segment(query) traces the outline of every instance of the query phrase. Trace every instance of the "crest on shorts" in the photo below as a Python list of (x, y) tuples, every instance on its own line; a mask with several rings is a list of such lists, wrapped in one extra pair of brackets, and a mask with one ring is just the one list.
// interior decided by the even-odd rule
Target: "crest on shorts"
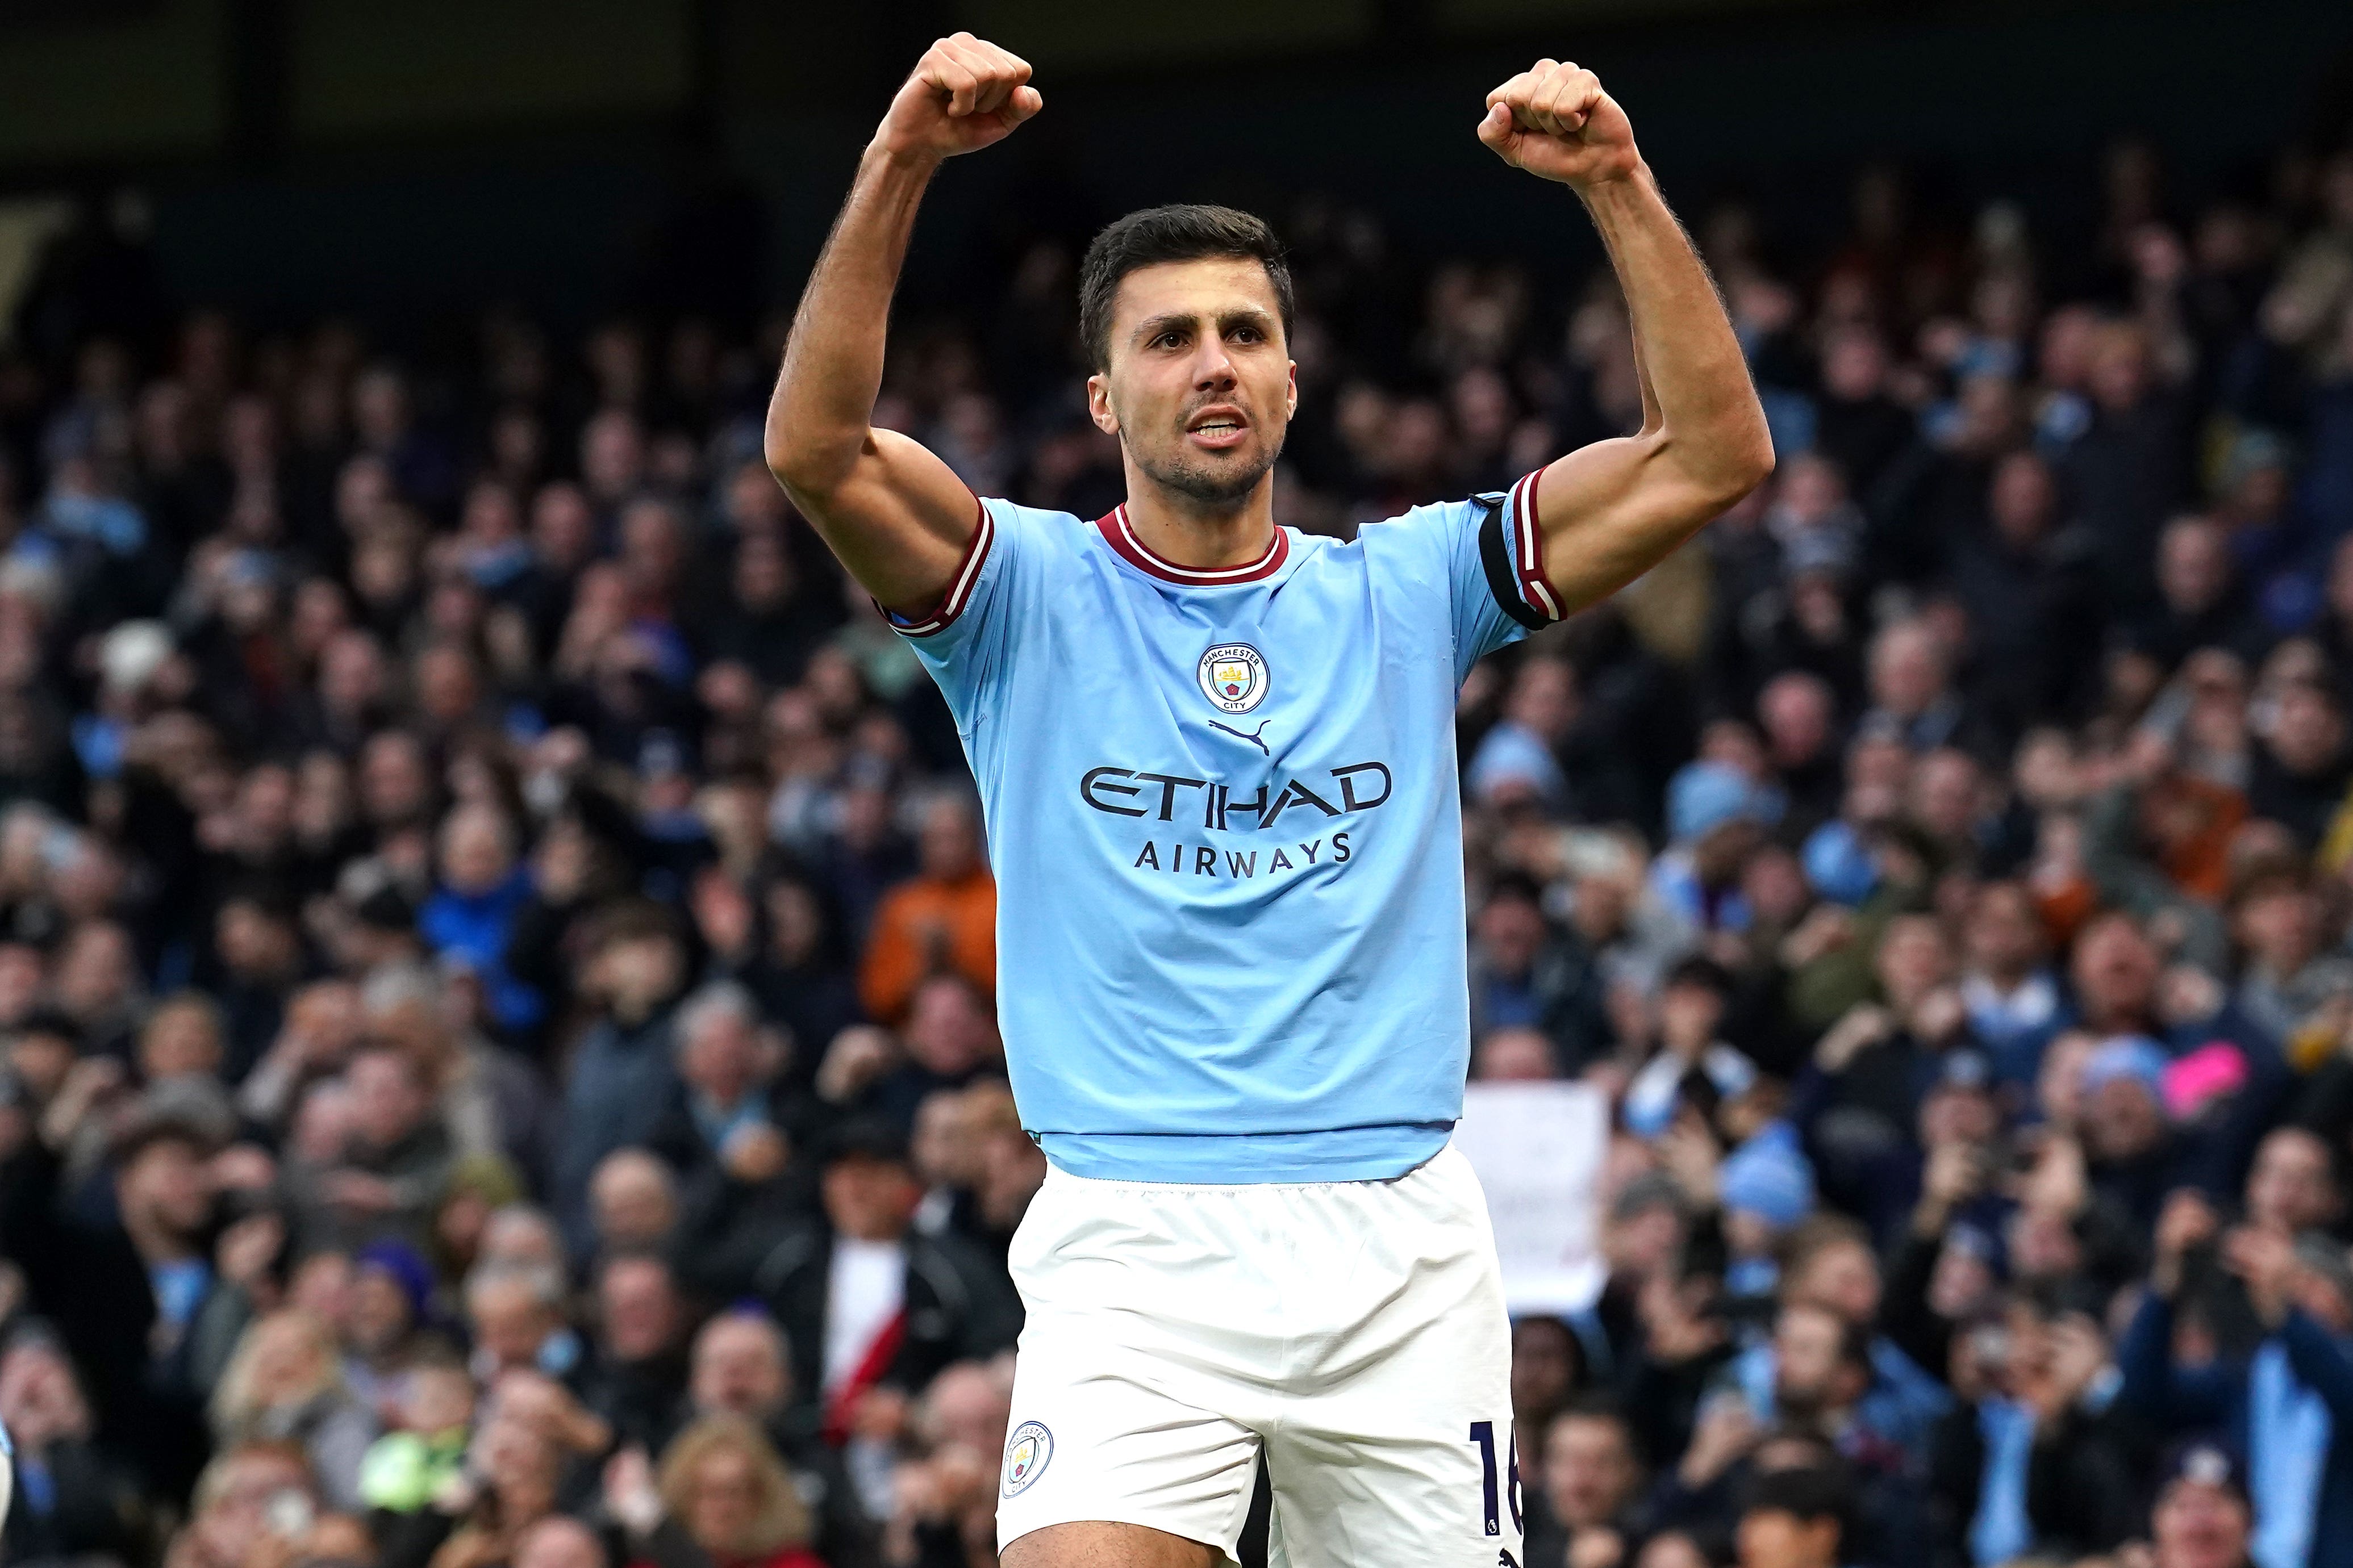
[(1202, 654), (1197, 674), (1201, 689), (1217, 707), (1229, 713), (1247, 713), (1261, 703), (1270, 686), (1267, 661), (1258, 649), (1245, 642), (1214, 646)]
[(1031, 1420), (1021, 1423), (1010, 1436), (1003, 1466), (1002, 1492), (1007, 1499), (1017, 1496), (1029, 1488), (1045, 1469), (1053, 1453), (1053, 1437), (1049, 1428), (1040, 1422)]

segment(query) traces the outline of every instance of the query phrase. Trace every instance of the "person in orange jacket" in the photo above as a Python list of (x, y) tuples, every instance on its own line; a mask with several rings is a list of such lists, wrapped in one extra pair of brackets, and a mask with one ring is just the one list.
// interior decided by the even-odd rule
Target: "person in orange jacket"
[(904, 1015), (921, 982), (934, 973), (950, 969), (967, 977), (987, 994), (994, 995), (996, 978), (996, 887), (983, 854), (977, 806), (966, 797), (945, 795), (927, 805), (919, 833), (919, 874), (887, 893), (876, 912), (860, 975), (860, 1000), (871, 1019), (895, 1025)]

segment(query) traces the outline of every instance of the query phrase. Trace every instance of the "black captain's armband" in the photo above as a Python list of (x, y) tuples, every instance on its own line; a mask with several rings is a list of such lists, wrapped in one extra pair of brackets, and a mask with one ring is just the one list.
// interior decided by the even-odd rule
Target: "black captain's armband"
[(1507, 616), (1528, 631), (1539, 630), (1550, 624), (1546, 616), (1529, 605), (1520, 592), (1504, 528), (1506, 498), (1501, 494), (1474, 497), (1486, 511), (1478, 530), (1479, 550), (1484, 574), (1493, 598)]

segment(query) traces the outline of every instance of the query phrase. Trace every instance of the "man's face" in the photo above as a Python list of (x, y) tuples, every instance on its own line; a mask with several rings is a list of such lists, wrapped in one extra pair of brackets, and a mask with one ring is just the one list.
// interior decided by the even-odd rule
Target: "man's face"
[(1989, 888), (1980, 895), (1968, 922), (1966, 939), (1971, 963), (1983, 969), (2005, 976), (2029, 968), (2042, 957), (2044, 939), (2041, 920), (2029, 894), (2012, 884)]
[(480, 1290), (471, 1307), (476, 1344), (488, 1352), (500, 1367), (532, 1367), (541, 1346), (556, 1326), (552, 1312), (522, 1286), (503, 1282)]
[(2124, 921), (2109, 921), (2095, 926), (2078, 942), (2073, 968), (2074, 984), (2086, 1002), (2086, 1010), (2105, 1024), (2146, 1015), (2158, 975), (2158, 957), (2137, 928)]
[(1916, 626), (1903, 626), (1885, 635), (1872, 655), (1870, 676), (1873, 695), (1879, 704), (1900, 717), (1910, 717), (1926, 710), (1936, 699), (1943, 688), (1944, 673), (1937, 648), (1926, 631)]
[(1759, 699), (1759, 714), (1775, 762), (1785, 766), (1801, 765), (1816, 759), (1829, 742), (1833, 715), (1826, 689), (1817, 681), (1804, 676), (1784, 676), (1768, 684)]
[(470, 809), (453, 815), (444, 826), (440, 848), (443, 879), (461, 894), (479, 895), (495, 889), (507, 876), (512, 865), (512, 850), (499, 819), (488, 810)]
[(11, 1043), (7, 1051), (8, 1066), (39, 1103), (56, 1092), (73, 1066), (77, 1056), (71, 1041), (58, 1034), (30, 1030)]
[(678, 1302), (667, 1269), (656, 1261), (634, 1259), (612, 1265), (601, 1282), (600, 1298), (607, 1348), (615, 1358), (623, 1362), (644, 1361), (662, 1352), (670, 1343), (678, 1323)]
[(413, 818), (423, 811), (430, 795), (430, 783), (420, 751), (409, 737), (391, 732), (372, 740), (362, 755), (361, 793), (366, 815), (378, 823), (393, 823)]
[(681, 1045), (680, 1068), (686, 1082), (722, 1104), (732, 1106), (755, 1081), (758, 1066), (758, 1044), (746, 1020), (734, 1013), (714, 1008), (702, 1019)]
[(513, 1568), (606, 1568), (609, 1560), (602, 1544), (588, 1528), (568, 1515), (553, 1515), (532, 1525), (519, 1539), (512, 1559)]
[(2158, 574), (2159, 588), (2168, 606), (2179, 614), (2200, 614), (2219, 600), (2229, 584), (2230, 558), (2218, 531), (2200, 523), (2181, 523), (2166, 532), (2160, 545)]
[(2295, 1234), (2329, 1224), (2340, 1207), (2325, 1148), (2318, 1137), (2301, 1129), (2279, 1129), (2263, 1140), (2246, 1183), (2246, 1205), (2249, 1222)]
[(1542, 912), (1535, 903), (1524, 896), (1504, 895), (1491, 899), (1479, 913), (1478, 934), (1486, 956), (1494, 969), (1508, 978), (1520, 979), (1528, 973), (1542, 945), (1546, 932)]
[(2127, 1076), (2108, 1079), (2088, 1097), (2084, 1108), (2085, 1140), (2094, 1157), (2115, 1161), (2133, 1159), (2156, 1147), (2164, 1136), (2165, 1120), (2151, 1088), (2140, 1080)]
[(773, 1335), (754, 1322), (721, 1319), (706, 1329), (697, 1342), (691, 1372), (691, 1393), (695, 1407), (703, 1414), (725, 1413), (760, 1421), (783, 1405), (787, 1393), (786, 1371)]
[(592, 962), (616, 1014), (631, 1020), (642, 1018), (677, 989), (683, 969), (683, 958), (676, 943), (665, 936), (646, 936), (623, 939), (609, 946)]
[(902, 1036), (909, 1055), (919, 1066), (951, 1079), (968, 1073), (994, 1054), (993, 1023), (985, 1006), (960, 980), (944, 979), (926, 983), (916, 994)]
[(1834, 1520), (1800, 1521), (1786, 1511), (1772, 1510), (1747, 1513), (1741, 1518), (1736, 1530), (1736, 1552), (1739, 1568), (1824, 1568), (1835, 1562), (1840, 1531)]
[(125, 1210), (175, 1235), (189, 1236), (201, 1229), (209, 1217), (214, 1190), (207, 1169), (195, 1146), (181, 1138), (157, 1138), (123, 1168), (119, 1178), (119, 1200)]
[(837, 1159), (826, 1168), (822, 1180), (822, 1201), (828, 1218), (838, 1232), (855, 1240), (894, 1240), (903, 1234), (920, 1193), (906, 1167), (896, 1162), (861, 1154)]
[(355, 1125), (359, 1135), (375, 1149), (389, 1149), (415, 1131), (426, 1110), (425, 1096), (407, 1065), (392, 1052), (378, 1050), (358, 1056), (347, 1069)]
[(351, 1281), (348, 1332), (351, 1342), (364, 1349), (385, 1349), (393, 1346), (410, 1326), (409, 1300), (396, 1279), (381, 1267), (359, 1268)]
[(609, 1243), (628, 1246), (646, 1246), (659, 1243), (674, 1226), (677, 1215), (672, 1193), (658, 1167), (638, 1151), (625, 1151), (609, 1158), (592, 1178), (591, 1197), (594, 1221), (599, 1236)]
[(1949, 978), (1949, 955), (1936, 922), (1930, 917), (1901, 917), (1891, 922), (1876, 956), (1875, 967), (1882, 985), (1897, 1006), (1914, 1002)]
[(2049, 470), (2039, 458), (2022, 452), (2007, 458), (1997, 470), (1990, 499), (1990, 509), (1995, 528), (2001, 537), (2014, 547), (2023, 548), (2041, 537), (2050, 521), (2055, 504), (2055, 487)]
[(1560, 1521), (1575, 1530), (1609, 1524), (1631, 1494), (1637, 1475), (1623, 1429), (1613, 1420), (1572, 1417), (1562, 1420), (1554, 1429), (1546, 1447), (1545, 1480), (1548, 1500)]
[(1794, 1308), (1782, 1313), (1774, 1334), (1776, 1402), (1794, 1409), (1819, 1410), (1830, 1405), (1839, 1372), (1840, 1325), (1827, 1310)]
[(1277, 460), (1296, 400), (1295, 369), (1289, 358), (1274, 289), (1262, 264), (1251, 258), (1209, 258), (1141, 268), (1121, 279), (1114, 300), (1106, 368), (1089, 381), (1091, 412), (1099, 427), (1119, 436), (1134, 467), (1156, 483), (1207, 506), (1233, 506), (1258, 486)]
[(1540, 1410), (1558, 1405), (1569, 1392), (1577, 1370), (1568, 1329), (1556, 1319), (1532, 1318), (1514, 1323), (1512, 1335), (1511, 1387), (1514, 1405), (1518, 1408)]
[(2333, 763), (2343, 747), (2344, 720), (2328, 697), (2312, 686), (2290, 685), (2279, 698), (2269, 739), (2270, 747), (2282, 766), (2294, 774), (2309, 774), (2321, 772)]
[(2224, 1488), (2185, 1479), (2175, 1482), (2164, 1491), (2152, 1513), (2152, 1531), (2157, 1568), (2237, 1568), (2245, 1559), (2251, 1521), (2247, 1505)]
[(1822, 1309), (1856, 1323), (1868, 1323), (1875, 1318), (1883, 1286), (1876, 1263), (1868, 1247), (1858, 1242), (1841, 1240), (1820, 1247), (1784, 1289), (1787, 1300)]

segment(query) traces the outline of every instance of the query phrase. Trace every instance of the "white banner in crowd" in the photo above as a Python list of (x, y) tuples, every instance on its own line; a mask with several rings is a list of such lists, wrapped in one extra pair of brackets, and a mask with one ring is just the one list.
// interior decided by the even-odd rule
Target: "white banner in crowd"
[(1585, 1310), (1597, 1300), (1607, 1275), (1599, 1252), (1599, 1183), (1608, 1138), (1609, 1110), (1606, 1097), (1589, 1086), (1575, 1083), (1515, 1081), (1470, 1084), (1453, 1141), (1470, 1161), (1484, 1190), (1495, 1235), (1508, 1308), (1513, 1314), (1565, 1314)]

